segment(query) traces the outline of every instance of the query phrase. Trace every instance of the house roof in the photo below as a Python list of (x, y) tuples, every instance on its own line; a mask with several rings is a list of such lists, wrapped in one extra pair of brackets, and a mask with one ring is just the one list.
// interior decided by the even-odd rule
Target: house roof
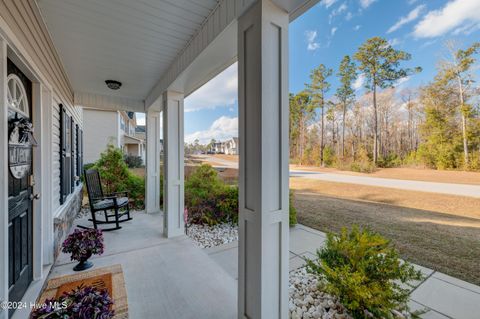
[(146, 131), (145, 125), (137, 125), (135, 129), (135, 132), (138, 133), (145, 133)]

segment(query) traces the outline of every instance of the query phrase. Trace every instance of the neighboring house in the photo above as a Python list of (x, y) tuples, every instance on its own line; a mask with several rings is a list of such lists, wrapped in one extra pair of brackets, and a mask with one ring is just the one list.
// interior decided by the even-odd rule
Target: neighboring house
[(145, 129), (143, 129), (143, 136), (137, 132), (137, 126), (135, 112), (115, 111), (110, 111), (94, 109), (88, 109), (84, 108), (83, 113), (85, 131), (84, 138), (85, 145), (84, 158), (85, 163), (92, 163), (99, 159), (100, 155), (106, 148), (109, 143), (121, 149), (126, 154), (139, 156), (145, 161)]
[(224, 142), (216, 142), (212, 144), (209, 151), (212, 153), (217, 154), (219, 154), (238, 155), (238, 137), (234, 137)]
[(224, 153), (230, 155), (238, 155), (238, 138), (236, 137), (234, 137), (224, 142)]

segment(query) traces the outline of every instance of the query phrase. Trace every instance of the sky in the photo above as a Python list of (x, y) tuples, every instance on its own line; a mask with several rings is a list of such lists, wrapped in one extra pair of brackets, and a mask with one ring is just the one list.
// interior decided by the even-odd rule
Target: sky
[[(444, 46), (446, 40), (454, 39), (463, 48), (480, 39), (480, 0), (323, 0), (290, 24), (289, 35), (290, 64), (289, 73), (289, 92), (296, 93), (304, 89), (312, 69), (322, 63), (336, 72), (339, 64), (344, 55), (353, 55), (364, 41), (373, 36), (380, 36), (386, 38), (394, 48), (409, 52), (412, 56), (411, 60), (401, 65), (405, 67), (421, 66), (424, 71), (401, 81), (396, 87), (414, 87), (428, 83), (434, 77), (438, 60), (447, 56), (447, 51)], [(185, 141), (190, 143), (197, 139), (202, 143), (208, 143), (211, 139), (224, 140), (238, 135), (237, 70), (237, 64), (235, 63), (185, 99)], [(333, 96), (339, 81), (334, 76), (330, 78), (332, 87), (327, 94)], [(354, 84), (358, 94), (363, 92), (363, 77), (360, 76)]]

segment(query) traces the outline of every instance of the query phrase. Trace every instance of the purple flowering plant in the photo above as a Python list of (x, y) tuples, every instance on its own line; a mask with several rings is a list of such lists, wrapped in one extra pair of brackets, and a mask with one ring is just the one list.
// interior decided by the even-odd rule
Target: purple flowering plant
[(94, 287), (88, 286), (85, 287), (81, 286), (69, 292), (65, 292), (58, 300), (48, 299), (43, 303), (41, 307), (36, 308), (30, 315), (30, 319), (109, 319), (114, 317), (114, 310), (112, 309), (113, 301), (106, 289), (101, 290)]
[(71, 260), (81, 261), (88, 259), (92, 255), (99, 255), (103, 254), (104, 250), (104, 240), (103, 235), (101, 230), (95, 229), (87, 229), (83, 230), (75, 229), (75, 231), (66, 238), (62, 245), (62, 252), (71, 254)]

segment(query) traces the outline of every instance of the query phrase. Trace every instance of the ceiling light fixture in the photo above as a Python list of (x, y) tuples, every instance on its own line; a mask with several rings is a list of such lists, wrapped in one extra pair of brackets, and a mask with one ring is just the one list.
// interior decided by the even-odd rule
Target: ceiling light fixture
[(108, 88), (113, 89), (111, 90), (116, 90), (120, 89), (120, 88), (122, 85), (122, 83), (118, 81), (112, 80), (106, 80), (105, 82)]

